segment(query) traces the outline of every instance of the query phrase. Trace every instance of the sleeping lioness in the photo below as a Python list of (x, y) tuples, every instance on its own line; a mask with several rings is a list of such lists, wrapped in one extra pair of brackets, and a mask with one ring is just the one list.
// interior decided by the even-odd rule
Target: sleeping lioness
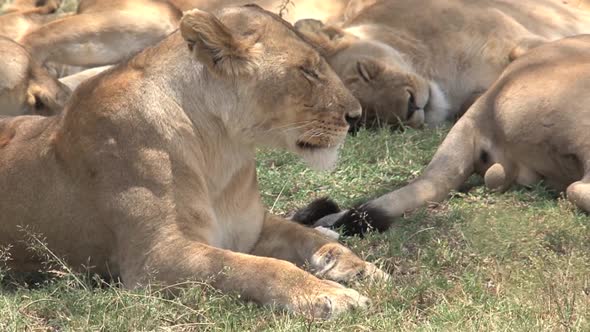
[[(547, 44), (532, 50), (511, 64), (496, 82), (473, 105), (451, 130), (422, 174), (408, 185), (367, 203), (359, 209), (378, 214), (378, 218), (365, 218), (370, 223), (377, 222), (376, 229), (386, 229), (394, 217), (399, 217), (405, 212), (446, 198), (451, 190), (457, 190), (474, 172), (483, 175), (487, 188), (502, 191), (514, 184), (529, 186), (542, 180), (557, 190), (566, 191), (568, 199), (582, 210), (590, 213), (590, 66), (590, 35), (582, 35)], [(350, 210), (322, 218), (316, 225), (350, 224), (352, 218)]]
[(0, 27), (0, 33), (5, 30), (14, 36), (19, 36), (16, 40), (28, 48), (38, 62), (42, 63), (51, 62), (73, 66), (89, 67), (115, 64), (134, 54), (145, 47), (157, 42), (176, 29), (182, 11), (197, 8), (208, 11), (215, 11), (229, 6), (254, 2), (268, 10), (278, 13), (282, 11), (285, 18), (293, 21), (307, 17), (337, 21), (353, 15), (365, 6), (365, 0), (295, 0), (288, 4), (283, 0), (81, 0), (76, 13), (52, 21), (36, 29), (37, 25), (30, 22), (30, 18), (19, 17), (7, 18), (8, 24), (4, 28)]
[(229, 6), (241, 5), (249, 3), (254, 3), (268, 10), (282, 15), (282, 18), (290, 22), (294, 22), (301, 19), (315, 19), (327, 22), (339, 22), (348, 17), (352, 16), (364, 6), (366, 2), (371, 0), (273, 0), (167, 0), (171, 3), (183, 11), (188, 9), (197, 8), (213, 11)]
[[(22, 245), (23, 228), (43, 236), (51, 250), (75, 267), (91, 266), (94, 272), (119, 275), (127, 287), (137, 287), (151, 281), (174, 285), (185, 280), (208, 280), (215, 287), (264, 304), (271, 304), (294, 311), (310, 313), (316, 317), (329, 317), (353, 308), (367, 306), (368, 299), (355, 291), (328, 280), (347, 281), (360, 276), (388, 278), (381, 270), (359, 258), (348, 249), (312, 230), (274, 216), (265, 210), (257, 187), (255, 165), (255, 146), (263, 144), (284, 148), (300, 155), (315, 167), (328, 167), (332, 164), (352, 122), (361, 116), (360, 106), (322, 57), (285, 21), (254, 5), (223, 10), (218, 17), (199, 10), (188, 11), (180, 23), (180, 29), (157, 45), (143, 51), (130, 60), (83, 83), (76, 89), (62, 114), (52, 118), (18, 117), (0, 122), (0, 246), (12, 245), (10, 266), (17, 271), (37, 269), (41, 262)], [(301, 269), (305, 264), (315, 276)]]
[(30, 14), (46, 14), (53, 13), (60, 7), (62, 0), (13, 0), (12, 2), (5, 5), (0, 9), (1, 14), (13, 13)]
[(330, 64), (361, 103), (365, 111), (366, 121), (370, 124), (376, 122), (420, 127), (425, 123), (433, 126), (454, 118), (466, 110), (471, 103), (497, 79), (509, 62), (534, 47), (548, 41), (583, 33), (590, 33), (590, 13), (565, 4), (560, 0), (375, 0), (373, 5), (367, 5), (357, 14), (340, 26), (324, 25), (317, 21), (299, 21), (296, 26), (322, 49)]
[(158, 42), (177, 29), (181, 13), (177, 8), (163, 0), (81, 0), (75, 15), (69, 15), (52, 21), (24, 35), (17, 41), (27, 48), (37, 61), (43, 64), (50, 62), (74, 66), (91, 67), (115, 64), (126, 59), (146, 47)]
[(0, 116), (29, 114), (44, 115), (52, 115), (60, 112), (71, 92), (69, 88), (58, 81), (53, 77), (41, 66), (33, 60), (31, 55), (20, 45), (10, 39), (0, 36)]
[(60, 18), (67, 16), (67, 14), (53, 14), (43, 15), (35, 13), (26, 13), (24, 14), (17, 12), (0, 15), (0, 36), (4, 36), (13, 40), (19, 40), (27, 34), (32, 32), (45, 24)]

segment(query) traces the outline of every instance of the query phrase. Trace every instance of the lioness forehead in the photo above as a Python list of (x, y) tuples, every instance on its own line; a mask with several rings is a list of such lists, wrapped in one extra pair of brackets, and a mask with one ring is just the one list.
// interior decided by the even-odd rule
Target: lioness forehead
[[(271, 23), (274, 28), (284, 28), (286, 32), (292, 34), (297, 39), (306, 44), (311, 48), (315, 49), (314, 45), (307, 38), (307, 37), (294, 28), (292, 24), (283, 19), (278, 15), (272, 12), (266, 10), (255, 4), (249, 4), (241, 6), (224, 8), (220, 14), (221, 21), (224, 21), (223, 16), (242, 16), (240, 17), (235, 17), (239, 22), (238, 26), (247, 26), (267, 24)], [(242, 15), (245, 11), (254, 15), (258, 20)]]
[(249, 4), (244, 6), (244, 7), (249, 8), (253, 10), (255, 10), (263, 14), (268, 16), (275, 21), (282, 25), (293, 33), (300, 39), (305, 42), (311, 45), (313, 44), (309, 43), (307, 38), (290, 23), (283, 19), (278, 15), (274, 13), (267, 11), (255, 4)]

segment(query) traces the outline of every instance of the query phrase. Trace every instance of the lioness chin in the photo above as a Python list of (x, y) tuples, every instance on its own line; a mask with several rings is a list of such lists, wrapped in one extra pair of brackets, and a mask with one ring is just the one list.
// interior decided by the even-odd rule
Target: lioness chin
[[(16, 271), (36, 269), (41, 261), (26, 250), (20, 226), (43, 235), (50, 249), (73, 266), (91, 266), (95, 272), (119, 275), (127, 287), (137, 287), (155, 279), (158, 283), (176, 284), (185, 280), (209, 280), (213, 286), (263, 304), (269, 304), (318, 317), (330, 317), (356, 307), (366, 307), (369, 299), (332, 281), (350, 281), (360, 276), (388, 278), (384, 272), (359, 258), (348, 249), (312, 230), (265, 212), (256, 183), (255, 146), (260, 144), (282, 147), (302, 155), (337, 148), (342, 144), (351, 122), (361, 116), (360, 106), (323, 59), (287, 22), (255, 6), (225, 9), (218, 17), (199, 10), (188, 11), (181, 21), (180, 29), (156, 46), (145, 50), (127, 62), (79, 85), (62, 115), (50, 118), (18, 117), (0, 122), (0, 187), (4, 190), (0, 204), (0, 246), (12, 245), (10, 266)], [(303, 270), (304, 265), (316, 276)]]

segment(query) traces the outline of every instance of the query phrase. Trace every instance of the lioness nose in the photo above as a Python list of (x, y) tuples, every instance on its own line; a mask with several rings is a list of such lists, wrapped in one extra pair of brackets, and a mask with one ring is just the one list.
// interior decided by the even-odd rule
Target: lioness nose
[(346, 113), (345, 115), (345, 119), (347, 123), (348, 123), (350, 127), (354, 127), (359, 121), (361, 117), (362, 113), (361, 109), (359, 107), (358, 109)]

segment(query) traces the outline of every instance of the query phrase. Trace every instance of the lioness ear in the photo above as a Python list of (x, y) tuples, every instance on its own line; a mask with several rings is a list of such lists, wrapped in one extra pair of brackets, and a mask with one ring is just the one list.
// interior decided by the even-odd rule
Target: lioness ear
[(359, 75), (367, 82), (371, 81), (376, 78), (379, 74), (383, 72), (384, 70), (383, 66), (375, 61), (366, 58), (362, 58), (357, 61), (356, 68)]
[(324, 56), (328, 56), (332, 55), (339, 50), (339, 47), (346, 33), (341, 29), (336, 27), (324, 25), (321, 21), (313, 19), (304, 19), (296, 22), (294, 26), (300, 33), (304, 35), (308, 42), (315, 46)]
[(180, 23), (180, 30), (183, 37), (187, 42), (190, 50), (194, 52), (197, 58), (215, 73), (222, 76), (241, 76), (250, 74), (254, 68), (254, 53), (252, 50), (253, 44), (252, 39), (242, 38), (233, 34), (231, 30), (227, 27), (212, 14), (197, 9), (193, 9), (185, 13)]

